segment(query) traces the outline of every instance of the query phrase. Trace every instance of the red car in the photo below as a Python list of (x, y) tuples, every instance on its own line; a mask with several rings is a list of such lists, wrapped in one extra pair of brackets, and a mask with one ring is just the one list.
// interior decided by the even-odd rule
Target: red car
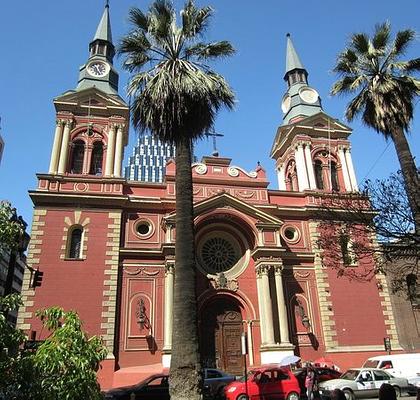
[(299, 400), (300, 392), (299, 384), (297, 379), (289, 369), (278, 366), (264, 366), (251, 370), (248, 374), (246, 383), (244, 377), (238, 381), (233, 382), (225, 387), (225, 394), (226, 400), (257, 400), (274, 399)]

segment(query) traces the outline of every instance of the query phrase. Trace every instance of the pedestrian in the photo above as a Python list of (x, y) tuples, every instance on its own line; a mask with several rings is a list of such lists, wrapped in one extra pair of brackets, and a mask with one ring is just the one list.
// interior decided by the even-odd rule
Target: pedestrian
[(308, 400), (314, 400), (313, 397), (313, 392), (315, 381), (315, 372), (312, 366), (309, 364), (307, 367), (306, 373), (305, 384), (307, 395)]
[(385, 383), (383, 384), (382, 384), (379, 390), (379, 400), (397, 400), (396, 392), (394, 387), (391, 384)]
[(334, 389), (332, 393), (331, 394), (331, 400), (346, 400), (346, 397), (344, 393), (341, 389)]

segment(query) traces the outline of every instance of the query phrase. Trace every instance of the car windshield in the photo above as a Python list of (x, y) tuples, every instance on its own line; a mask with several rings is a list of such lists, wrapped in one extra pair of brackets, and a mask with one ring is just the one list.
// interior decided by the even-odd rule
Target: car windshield
[(357, 370), (349, 370), (343, 374), (340, 378), (342, 379), (349, 380), (355, 380), (357, 377), (359, 373), (359, 371)]
[(257, 371), (249, 371), (247, 374), (247, 379), (245, 379), (245, 376), (243, 376), (237, 380), (240, 382), (245, 382), (245, 380), (249, 380), (250, 381)]
[(379, 361), (377, 360), (369, 360), (369, 359), (364, 363), (363, 367), (366, 368), (377, 368), (378, 366)]

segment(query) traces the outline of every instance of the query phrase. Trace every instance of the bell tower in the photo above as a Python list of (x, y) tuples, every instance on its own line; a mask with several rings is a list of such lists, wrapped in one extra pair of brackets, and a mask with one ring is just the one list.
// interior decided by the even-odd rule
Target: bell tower
[(122, 176), (122, 165), (124, 149), (128, 141), (129, 108), (125, 102), (118, 94), (118, 74), (113, 65), (115, 50), (112, 40), (109, 7), (107, 3), (93, 39), (89, 45), (89, 56), (87, 62), (80, 67), (78, 83), (76, 89), (68, 91), (54, 99), (54, 103), (56, 110), (56, 125), (54, 139), (49, 168), (49, 174), (56, 175), (75, 175), (89, 177), (111, 177), (118, 178)]
[(281, 108), (283, 112), (283, 124), (278, 128), (271, 152), (271, 156), (276, 162), (279, 190), (302, 192), (308, 190), (327, 192), (352, 192), (358, 189), (350, 151), (351, 147), (348, 137), (351, 133), (351, 129), (336, 119), (326, 114), (323, 110), (320, 97), (317, 91), (308, 84), (308, 73), (301, 61), (292, 42), (290, 34), (286, 35), (286, 68), (284, 79), (287, 84), (287, 90), (281, 101)]

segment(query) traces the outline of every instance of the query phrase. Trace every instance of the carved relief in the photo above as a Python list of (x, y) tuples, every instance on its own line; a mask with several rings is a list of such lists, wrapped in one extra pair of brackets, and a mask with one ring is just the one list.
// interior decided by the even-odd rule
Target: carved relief
[(239, 287), (238, 283), (236, 279), (227, 279), (224, 273), (222, 272), (217, 274), (214, 278), (210, 280), (211, 285), (217, 290), (220, 289), (224, 289), (233, 291), (237, 291)]
[(243, 190), (237, 190), (236, 192), (235, 190), (235, 195), (241, 198), (248, 199), (254, 198), (256, 197), (256, 193), (255, 191)]

